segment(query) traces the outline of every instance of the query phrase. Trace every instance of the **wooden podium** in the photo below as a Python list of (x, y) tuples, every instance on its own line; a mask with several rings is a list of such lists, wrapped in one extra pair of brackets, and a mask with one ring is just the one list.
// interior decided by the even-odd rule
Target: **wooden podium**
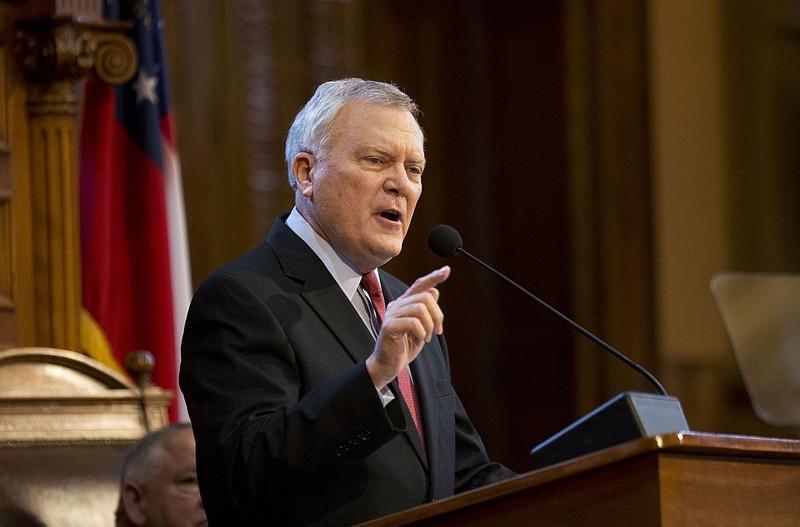
[(524, 474), (516, 478), (362, 524), (366, 527), (413, 526), (552, 526), (556, 525), (607, 526), (712, 526), (800, 526), (800, 441), (781, 439), (685, 432), (655, 436), (633, 441), (549, 467)]

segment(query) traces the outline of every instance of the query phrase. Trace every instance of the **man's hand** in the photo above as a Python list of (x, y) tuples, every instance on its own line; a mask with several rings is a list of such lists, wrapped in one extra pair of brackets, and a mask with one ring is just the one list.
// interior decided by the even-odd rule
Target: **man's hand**
[(431, 340), (434, 333), (439, 334), (443, 332), (443, 314), (438, 304), (439, 292), (435, 287), (449, 277), (450, 269), (447, 265), (416, 280), (404, 294), (388, 304), (377, 340), (375, 349), (366, 362), (366, 366), (376, 388), (380, 391), (397, 376), (399, 372), (416, 358), (425, 343)]

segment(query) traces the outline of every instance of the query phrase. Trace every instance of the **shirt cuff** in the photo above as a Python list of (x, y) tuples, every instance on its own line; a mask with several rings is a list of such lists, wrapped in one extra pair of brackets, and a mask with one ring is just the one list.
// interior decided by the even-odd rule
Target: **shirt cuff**
[(382, 389), (377, 391), (380, 397), (384, 408), (395, 399), (395, 395), (391, 390), (388, 385)]

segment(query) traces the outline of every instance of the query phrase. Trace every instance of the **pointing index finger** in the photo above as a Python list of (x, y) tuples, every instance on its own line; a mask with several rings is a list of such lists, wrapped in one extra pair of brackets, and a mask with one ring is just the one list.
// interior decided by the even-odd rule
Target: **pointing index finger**
[(406, 292), (406, 294), (413, 294), (426, 291), (445, 281), (449, 277), (451, 268), (448, 266), (443, 266), (443, 267), (417, 279)]

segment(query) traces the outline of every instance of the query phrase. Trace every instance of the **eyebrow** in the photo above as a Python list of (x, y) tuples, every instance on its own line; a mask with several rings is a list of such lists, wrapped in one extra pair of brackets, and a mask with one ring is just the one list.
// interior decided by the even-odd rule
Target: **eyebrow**
[[(389, 158), (395, 159), (399, 156), (379, 147), (371, 146), (373, 147), (365, 147), (365, 154), (372, 153), (376, 153)], [(405, 160), (404, 164), (425, 164), (425, 158), (419, 158), (413, 157)]]
[(397, 157), (388, 151), (379, 147), (371, 146), (364, 148), (366, 154), (372, 153), (376, 153), (386, 157), (390, 157), (392, 158)]

